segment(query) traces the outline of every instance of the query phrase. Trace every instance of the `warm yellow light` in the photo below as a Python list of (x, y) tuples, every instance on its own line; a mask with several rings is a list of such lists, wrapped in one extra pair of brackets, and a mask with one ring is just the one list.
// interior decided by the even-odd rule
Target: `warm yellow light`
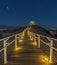
[(24, 41), (20, 39), (19, 42), (20, 42)]
[(15, 48), (16, 51), (20, 50), (18, 49), (20, 48)]
[(45, 57), (45, 61), (48, 61), (50, 59), (46, 58)]
[(33, 40), (33, 38), (30, 38), (30, 40)]
[(29, 36), (30, 38), (32, 37), (30, 36)]
[(24, 37), (26, 35), (23, 34), (22, 36)]
[(17, 47), (16, 49), (15, 47), (15, 51), (18, 51), (22, 49), (21, 47)]
[(42, 61), (44, 62), (49, 63), (49, 58), (48, 57), (44, 55), (43, 57), (42, 55)]
[(30, 36), (29, 34), (29, 38), (32, 38), (31, 34)]
[(37, 45), (35, 42), (31, 44), (36, 45)]
[(25, 38), (23, 37), (22, 35), (21, 39)]

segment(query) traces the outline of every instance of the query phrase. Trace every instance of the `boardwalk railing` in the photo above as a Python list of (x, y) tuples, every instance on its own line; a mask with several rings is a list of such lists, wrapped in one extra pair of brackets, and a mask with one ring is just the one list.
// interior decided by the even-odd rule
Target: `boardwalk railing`
[[(22, 32), (11, 36), (5, 37), (7, 38), (0, 39), (0, 60), (2, 60), (1, 63), (3, 60), (4, 63), (2, 64), (7, 64), (7, 60), (10, 53), (11, 55), (12, 47), (17, 48), (17, 44), (19, 39), (20, 39), (21, 35), (25, 33)], [(10, 45), (11, 45), (11, 46), (10, 47)], [(9, 50), (8, 51), (8, 49), (9, 49)]]
[(51, 64), (52, 63), (57, 62), (57, 45), (56, 47), (57, 43), (57, 39), (50, 37), (45, 36), (38, 34), (28, 31), (28, 36), (29, 34), (32, 38), (33, 37), (35, 43), (37, 44), (38, 48), (41, 48), (48, 56)]
[[(7, 60), (9, 55), (11, 54), (13, 48), (15, 48), (16, 49), (18, 44), (17, 44), (19, 39), (21, 39), (22, 35), (23, 37), (26, 30), (27, 30), (28, 35), (32, 37), (34, 42), (35, 42), (36, 45), (37, 43), (38, 48), (41, 48), (48, 56), (51, 64), (52, 63), (57, 61), (57, 45), (56, 47), (57, 43), (57, 39), (50, 37), (45, 36), (31, 32), (28, 30), (26, 29), (22, 32), (11, 36), (5, 37), (7, 38), (0, 39), (0, 56), (1, 57), (0, 60), (3, 58), (4, 64), (7, 64)], [(2, 57), (1, 55), (3, 55)], [(8, 51), (8, 49), (9, 49), (9, 50)]]

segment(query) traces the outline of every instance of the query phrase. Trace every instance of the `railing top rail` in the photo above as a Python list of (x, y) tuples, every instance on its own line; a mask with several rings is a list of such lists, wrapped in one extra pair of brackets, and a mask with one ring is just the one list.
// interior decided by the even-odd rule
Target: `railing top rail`
[(57, 51), (57, 48), (53, 47), (54, 50)]
[[(39, 35), (43, 37), (45, 37), (49, 39), (51, 39), (57, 41), (57, 39), (50, 37), (38, 34), (32, 32), (32, 33), (37, 35), (38, 36)], [(41, 39), (42, 42), (50, 47), (50, 43), (46, 44), (46, 42), (42, 40)], [(53, 47), (54, 50), (57, 51), (57, 48)]]
[(32, 32), (33, 33), (37, 35), (39, 35), (43, 37), (49, 38), (53, 40), (57, 41), (57, 39), (52, 37), (46, 36), (39, 34)]
[(4, 41), (3, 40), (14, 36), (17, 35), (21, 34), (22, 32), (18, 34), (9, 35), (8, 37), (7, 37), (0, 39), (0, 41)]
[[(0, 39), (0, 41), (2, 41), (9, 38), (13, 37), (13, 36), (22, 34), (22, 32), (18, 34), (14, 34), (9, 36), (2, 39)], [(7, 46), (5, 47), (7, 47), (13, 43), (14, 41), (15, 40), (12, 41), (8, 44), (7, 42)], [(5, 49), (4, 48), (3, 46), (1, 50), (0, 48), (0, 52), (1, 52)]]

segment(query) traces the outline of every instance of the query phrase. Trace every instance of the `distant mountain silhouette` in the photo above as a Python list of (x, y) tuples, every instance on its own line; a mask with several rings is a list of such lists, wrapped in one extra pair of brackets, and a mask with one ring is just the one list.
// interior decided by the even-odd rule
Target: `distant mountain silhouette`
[(32, 25), (30, 31), (35, 32), (33, 33), (37, 33), (41, 35), (48, 36), (48, 37), (52, 36), (46, 29), (41, 27), (37, 25)]
[[(1, 29), (2, 29), (2, 30), (1, 30), (0, 31), (0, 38), (6, 37), (10, 35), (16, 34), (21, 32), (27, 27), (21, 27), (17, 28), (13, 27), (1, 26), (1, 28), (0, 28)], [(4, 30), (3, 29), (5, 29), (7, 30)], [(4, 28), (4, 27), (5, 27), (6, 28)]]
[(0, 29), (13, 29), (18, 27), (12, 26), (0, 25)]

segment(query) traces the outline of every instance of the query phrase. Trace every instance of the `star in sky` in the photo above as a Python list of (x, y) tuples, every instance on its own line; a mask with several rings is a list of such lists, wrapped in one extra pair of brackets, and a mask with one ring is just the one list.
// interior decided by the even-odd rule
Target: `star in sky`
[(11, 9), (7, 6), (6, 5), (6, 10), (10, 10)]
[(35, 20), (38, 25), (45, 26), (49, 26), (47, 27), (52, 26), (56, 26), (57, 28), (57, 0), (0, 0), (0, 24), (3, 25), (3, 24), (6, 25), (15, 25), (15, 27), (17, 22), (19, 26), (27, 25), (28, 24), (30, 20)]

